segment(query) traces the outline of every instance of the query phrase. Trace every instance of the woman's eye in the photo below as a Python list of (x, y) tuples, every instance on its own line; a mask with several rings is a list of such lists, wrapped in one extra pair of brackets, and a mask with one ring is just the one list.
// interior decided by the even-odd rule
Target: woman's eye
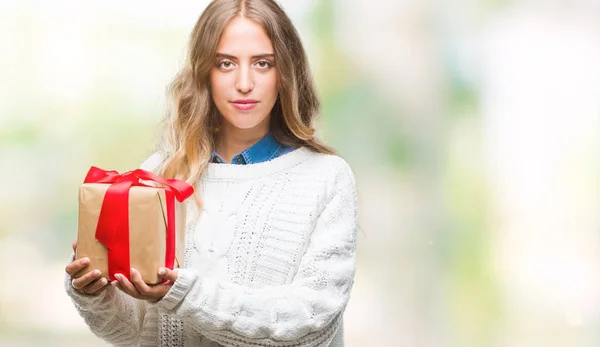
[(228, 69), (232, 67), (233, 63), (229, 61), (222, 61), (217, 64), (218, 66), (223, 68)]
[(263, 60), (258, 62), (257, 63), (260, 68), (264, 68), (272, 66), (272, 64), (270, 62)]

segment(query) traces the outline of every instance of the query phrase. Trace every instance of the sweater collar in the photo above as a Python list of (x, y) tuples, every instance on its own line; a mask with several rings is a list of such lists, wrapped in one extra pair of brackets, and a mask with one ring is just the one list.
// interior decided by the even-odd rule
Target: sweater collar
[(242, 181), (253, 179), (266, 176), (280, 172), (300, 164), (307, 160), (315, 154), (312, 150), (303, 146), (271, 160), (265, 161), (251, 165), (239, 165), (224, 163), (209, 163), (202, 177), (204, 180), (211, 181), (227, 180)]

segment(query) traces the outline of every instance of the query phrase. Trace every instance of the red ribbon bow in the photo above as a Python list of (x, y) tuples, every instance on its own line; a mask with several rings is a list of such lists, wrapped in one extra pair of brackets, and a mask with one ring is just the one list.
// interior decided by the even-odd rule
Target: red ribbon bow
[(92, 166), (85, 178), (84, 183), (106, 183), (110, 185), (104, 197), (95, 236), (107, 249), (109, 280), (115, 280), (114, 274), (120, 273), (130, 279), (129, 208), (128, 210), (129, 191), (132, 186), (141, 186), (154, 187), (140, 182), (140, 180), (153, 181), (161, 184), (165, 191), (167, 210), (167, 222), (165, 267), (173, 270), (175, 255), (175, 218), (175, 206), (174, 197), (181, 203), (193, 194), (194, 190), (192, 186), (183, 181), (175, 179), (165, 179), (145, 170), (138, 169), (121, 174), (113, 170), (108, 171)]

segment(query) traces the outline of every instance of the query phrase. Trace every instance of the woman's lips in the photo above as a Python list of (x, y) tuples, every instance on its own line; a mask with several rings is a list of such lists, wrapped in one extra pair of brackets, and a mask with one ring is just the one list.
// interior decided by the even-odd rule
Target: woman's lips
[(231, 102), (234, 107), (239, 110), (248, 110), (252, 109), (256, 106), (258, 102), (256, 101), (239, 101), (241, 102), (236, 101), (235, 102)]

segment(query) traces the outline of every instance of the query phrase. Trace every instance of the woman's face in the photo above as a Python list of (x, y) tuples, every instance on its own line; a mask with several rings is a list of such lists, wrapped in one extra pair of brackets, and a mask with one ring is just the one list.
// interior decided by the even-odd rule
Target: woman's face
[(246, 18), (235, 17), (226, 27), (218, 43), (216, 61), (210, 72), (210, 82), (213, 100), (224, 121), (223, 127), (247, 130), (254, 129), (258, 132), (266, 132), (269, 127), (270, 113), (275, 103), (278, 94), (274, 52), (271, 41), (260, 25)]

